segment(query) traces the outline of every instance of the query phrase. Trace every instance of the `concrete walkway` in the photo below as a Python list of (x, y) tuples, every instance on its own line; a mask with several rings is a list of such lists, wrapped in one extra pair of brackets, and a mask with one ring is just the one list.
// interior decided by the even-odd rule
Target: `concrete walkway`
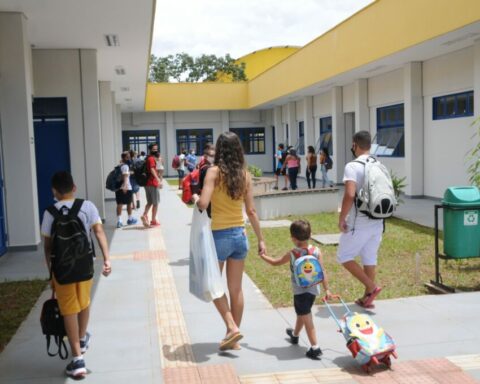
[[(140, 225), (119, 230), (113, 229), (114, 217), (108, 217), (106, 228), (110, 238), (113, 269), (110, 277), (97, 276), (93, 294), (91, 322), (92, 344), (85, 357), (89, 374), (86, 379), (92, 383), (258, 383), (373, 383), (402, 382), (418, 382), (473, 383), (480, 379), (480, 329), (474, 320), (480, 317), (479, 292), (440, 296), (430, 296), (378, 301), (373, 317), (397, 342), (399, 361), (394, 362), (392, 371), (379, 370), (372, 376), (363, 375), (349, 354), (342, 335), (336, 332), (336, 326), (323, 306), (315, 307), (314, 313), (320, 345), (325, 352), (321, 361), (312, 361), (303, 357), (308, 346), (304, 334), (299, 346), (292, 346), (286, 341), (285, 328), (292, 326), (295, 316), (292, 308), (274, 309), (249, 278), (244, 275), (245, 311), (241, 329), (245, 336), (241, 342), (242, 350), (223, 353), (218, 352), (218, 344), (224, 335), (224, 326), (212, 303), (202, 303), (188, 292), (188, 273), (189, 235), (192, 210), (181, 203), (174, 188), (165, 187), (161, 194), (160, 228), (144, 230)], [(0, 383), (61, 383), (73, 381), (63, 375), (66, 362), (47, 356), (38, 321), (41, 305), (50, 293), (45, 291), (15, 336), (0, 355)], [(41, 252), (25, 254), (14, 254), (0, 259), (0, 280), (13, 276), (17, 279), (35, 276), (46, 277)], [(113, 203), (108, 203), (108, 212), (114, 212)], [(337, 314), (341, 314), (341, 308), (336, 307)]]

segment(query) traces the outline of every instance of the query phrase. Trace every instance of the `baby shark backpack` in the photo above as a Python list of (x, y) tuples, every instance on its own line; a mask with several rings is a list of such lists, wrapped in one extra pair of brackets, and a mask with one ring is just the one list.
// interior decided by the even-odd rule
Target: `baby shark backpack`
[(319, 260), (319, 248), (310, 245), (308, 248), (296, 248), (291, 251), (291, 268), (297, 285), (301, 287), (306, 288), (316, 285), (323, 281), (324, 277), (322, 269)]

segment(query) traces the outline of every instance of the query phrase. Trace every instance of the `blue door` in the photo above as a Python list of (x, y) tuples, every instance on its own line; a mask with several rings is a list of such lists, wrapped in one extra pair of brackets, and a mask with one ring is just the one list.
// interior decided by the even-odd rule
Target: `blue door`
[[(2, 176), (0, 172), (0, 256), (6, 253), (7, 247), (6, 243), (7, 243), (6, 233), (5, 226), (5, 222), (4, 199), (4, 193), (3, 174)], [(0, 164), (0, 168), (1, 170), (1, 166)]]
[(51, 179), (54, 173), (58, 171), (66, 171), (70, 172), (70, 159), (69, 150), (68, 127), (66, 117), (46, 117), (40, 118), (36, 117), (34, 120), (34, 126), (36, 161), (37, 183), (40, 218), (42, 218), (44, 210), (50, 205), (54, 203), (51, 187)]

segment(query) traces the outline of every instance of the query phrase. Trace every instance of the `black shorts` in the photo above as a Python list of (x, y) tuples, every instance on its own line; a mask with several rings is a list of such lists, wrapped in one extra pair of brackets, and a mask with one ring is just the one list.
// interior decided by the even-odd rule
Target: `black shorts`
[(281, 169), (283, 168), (277, 168), (275, 171), (275, 175), (279, 176), (280, 174), (282, 175), (286, 175), (286, 170), (285, 168)]
[(132, 197), (133, 193), (132, 190), (130, 190), (125, 193), (124, 192), (124, 191), (120, 189), (115, 192), (115, 197), (117, 205), (127, 205), (132, 203)]
[(307, 293), (300, 294), (298, 295), (294, 295), (294, 305), (295, 311), (298, 316), (307, 315), (311, 313), (311, 309), (315, 301), (316, 297), (316, 296), (312, 294), (307, 292)]

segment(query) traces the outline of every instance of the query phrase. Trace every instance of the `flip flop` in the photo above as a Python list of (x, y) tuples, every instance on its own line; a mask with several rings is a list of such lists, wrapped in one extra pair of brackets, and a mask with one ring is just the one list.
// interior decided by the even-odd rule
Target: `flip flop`
[(234, 349), (233, 348), (237, 342), (243, 338), (243, 335), (239, 332), (235, 332), (223, 339), (220, 345), (219, 350), (223, 351), (230, 349)]
[(144, 226), (144, 227), (149, 228), (150, 228), (150, 226), (148, 222), (148, 219), (146, 217), (142, 215), (141, 218), (140, 216), (142, 222)]
[(382, 289), (382, 288), (377, 286), (372, 292), (366, 295), (364, 302), (363, 302), (365, 306), (370, 306), (381, 291)]
[(373, 304), (371, 304), (367, 306), (363, 300), (363, 298), (358, 298), (360, 299), (355, 300), (355, 304), (363, 308), (367, 309), (371, 309), (375, 308), (375, 305)]

